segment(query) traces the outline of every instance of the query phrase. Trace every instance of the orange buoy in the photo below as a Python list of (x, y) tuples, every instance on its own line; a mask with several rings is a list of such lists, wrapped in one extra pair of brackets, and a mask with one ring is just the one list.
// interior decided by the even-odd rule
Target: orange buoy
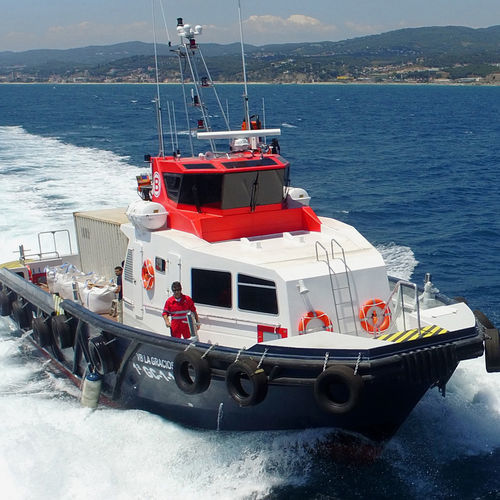
[(323, 312), (318, 310), (313, 310), (315, 311), (310, 311), (303, 315), (300, 320), (298, 329), (299, 335), (307, 333), (307, 328), (309, 323), (314, 319), (318, 319), (322, 322), (324, 326), (324, 330), (328, 331), (333, 332), (333, 325), (328, 315)]
[(391, 312), (388, 306), (380, 299), (368, 299), (362, 306), (359, 311), (359, 318), (361, 322), (361, 325), (367, 332), (372, 333), (385, 331), (390, 325), (391, 319)]
[(154, 269), (151, 260), (146, 259), (143, 264), (142, 269), (142, 282), (145, 289), (148, 290), (152, 289), (154, 286), (155, 278), (154, 273)]

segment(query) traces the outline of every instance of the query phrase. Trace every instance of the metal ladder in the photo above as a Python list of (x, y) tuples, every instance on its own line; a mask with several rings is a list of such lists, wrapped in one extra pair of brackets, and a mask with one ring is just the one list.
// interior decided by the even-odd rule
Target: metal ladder
[[(344, 270), (344, 280), (341, 274), (335, 273), (330, 262), (330, 257), (327, 249), (317, 240), (315, 245), (316, 255), (317, 262), (325, 262), (328, 268), (331, 289), (336, 319), (336, 324), (340, 333), (351, 333), (351, 331), (343, 332), (342, 324), (351, 319), (354, 326), (352, 333), (359, 334), (358, 327), (358, 323), (354, 306), (351, 284), (349, 277), (350, 271), (346, 261), (344, 248), (336, 240), (332, 238), (330, 242), (332, 260), (338, 260), (343, 264)], [(340, 249), (341, 256), (335, 258), (334, 244)], [(324, 258), (320, 258), (319, 249), (323, 250)], [(349, 310), (349, 314), (344, 314), (345, 310)], [(344, 298), (347, 294), (348, 299)]]

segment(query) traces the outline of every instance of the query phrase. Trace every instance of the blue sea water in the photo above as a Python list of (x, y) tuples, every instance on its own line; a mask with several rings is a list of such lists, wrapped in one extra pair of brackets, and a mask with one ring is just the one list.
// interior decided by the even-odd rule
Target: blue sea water
[[(427, 394), (375, 464), (361, 467), (339, 463), (304, 452), (301, 445), (319, 438), (314, 431), (233, 435), (191, 431), (141, 412), (102, 409), (92, 413), (79, 407), (74, 389), (58, 377), (47, 377), (42, 365), (32, 357), (24, 341), (9, 336), (9, 326), (3, 321), (0, 325), (0, 407), (6, 423), (0, 433), (0, 478), (13, 498), (190, 498), (401, 498), (500, 498), (500, 374), (485, 374), (483, 358), (462, 363), (448, 385), (448, 395), (444, 400), (435, 389)], [(292, 185), (304, 187), (312, 197), (311, 204), (319, 215), (334, 217), (353, 225), (380, 249), (392, 273), (421, 283), (427, 271), (444, 294), (465, 297), (473, 309), (480, 309), (495, 323), (500, 324), (500, 87), (363, 85), (250, 85), (252, 112), (266, 117), (266, 127), (282, 127), (281, 154), (291, 162)], [(134, 196), (134, 175), (146, 170), (142, 161), (144, 153), (158, 153), (154, 105), (155, 87), (147, 85), (5, 85), (0, 86), (0, 202), (1, 260), (10, 260), (19, 243), (37, 244), (32, 235), (43, 229), (71, 228), (72, 211), (127, 204)], [(175, 104), (181, 152), (190, 154), (179, 86), (167, 85), (160, 91), (164, 108)], [(236, 128), (242, 119), (241, 86), (229, 85), (218, 87), (223, 103), (228, 99), (231, 122)], [(209, 101), (209, 110), (215, 123), (222, 119)], [(166, 150), (171, 149), (170, 133), (166, 134)], [(208, 149), (197, 145), (196, 153)]]

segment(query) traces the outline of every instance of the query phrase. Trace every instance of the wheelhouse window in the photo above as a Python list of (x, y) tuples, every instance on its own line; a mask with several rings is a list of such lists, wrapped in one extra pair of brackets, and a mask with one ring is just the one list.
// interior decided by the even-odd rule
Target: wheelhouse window
[(229, 173), (225, 175), (222, 196), (222, 209), (246, 207), (245, 206), (253, 207), (261, 205), (281, 203), (283, 196), (283, 188), (285, 181), (286, 169), (275, 169), (273, 170), (264, 170), (247, 172)]
[(211, 206), (220, 209), (223, 174), (190, 174), (164, 173), (164, 179), (167, 191), (168, 197), (175, 202), (199, 207), (206, 206)]
[(238, 305), (239, 309), (272, 314), (278, 314), (277, 295), (276, 286), (275, 282), (242, 274), (238, 274)]
[(192, 300), (196, 303), (227, 308), (232, 308), (231, 280), (231, 273), (204, 269), (191, 269)]
[(236, 172), (229, 172), (224, 174), (214, 173), (188, 173), (184, 174), (176, 173), (164, 173), (164, 180), (168, 196), (173, 202), (195, 206), (199, 208), (204, 206), (225, 209), (238, 208), (280, 203), (283, 199), (283, 186), (288, 184), (288, 169), (282, 169)]

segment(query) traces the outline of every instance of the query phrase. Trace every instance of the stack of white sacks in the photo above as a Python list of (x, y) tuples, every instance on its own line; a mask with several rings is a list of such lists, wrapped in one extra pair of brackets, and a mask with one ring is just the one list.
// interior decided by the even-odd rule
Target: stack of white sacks
[(110, 313), (112, 306), (112, 302), (115, 297), (116, 286), (112, 281), (108, 281), (92, 272), (87, 274), (80, 271), (73, 265), (66, 263), (60, 266), (46, 268), (47, 284), (52, 294), (58, 294), (61, 298), (73, 300), (80, 303), (91, 311), (99, 314)]

